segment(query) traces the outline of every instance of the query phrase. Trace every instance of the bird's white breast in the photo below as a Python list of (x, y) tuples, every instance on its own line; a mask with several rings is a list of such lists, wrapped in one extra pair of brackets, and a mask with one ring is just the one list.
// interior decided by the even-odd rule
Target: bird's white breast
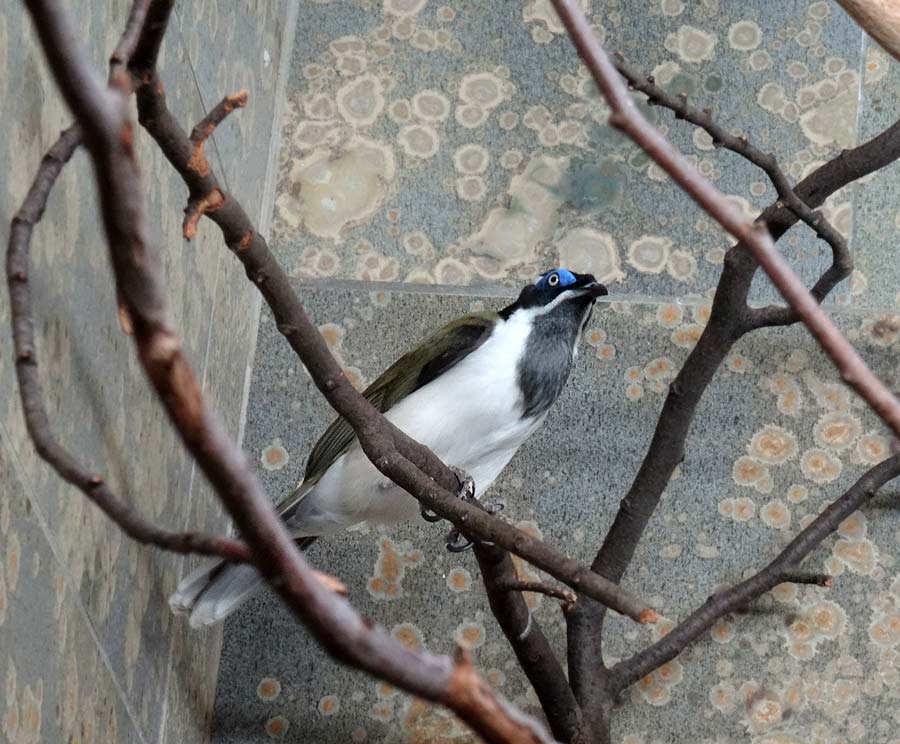
[[(447, 372), (400, 401), (385, 415), (400, 429), (433, 450), (444, 462), (462, 469), (473, 477), (479, 498), (504, 468), (517, 449), (541, 423), (543, 416), (522, 419), (522, 401), (518, 378), (518, 365), (531, 329), (531, 314), (519, 312), (506, 321), (499, 321), (488, 340)], [(394, 522), (415, 517), (420, 509), (417, 502), (377, 472), (356, 443), (329, 470), (306, 498), (293, 526), (298, 534), (327, 534), (363, 521)]]

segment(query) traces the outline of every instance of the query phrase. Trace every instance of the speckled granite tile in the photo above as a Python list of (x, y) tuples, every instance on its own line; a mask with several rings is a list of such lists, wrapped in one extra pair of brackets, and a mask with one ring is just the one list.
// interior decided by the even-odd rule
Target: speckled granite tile
[(281, 55), (289, 0), (241, 0), (237, 2), (218, 0), (204, 0), (200, 2), (180, 3), (176, 11), (175, 23), (188, 53), (201, 97), (207, 109), (211, 109), (226, 95), (245, 89), (250, 92), (248, 107), (231, 114), (212, 137), (224, 168), (224, 180), (229, 190), (241, 201), (248, 213), (255, 214), (261, 207), (262, 191), (258, 186), (265, 179), (269, 163), (268, 148), (277, 106), (274, 93)]
[[(114, 293), (89, 162), (84, 152), (78, 153), (55, 186), (46, 220), (34, 235), (32, 277), (38, 351), (45, 396), (57, 437), (88, 467), (102, 472), (114, 489), (152, 518), (177, 520), (178, 501), (188, 493), (190, 468), (146, 383), (129, 340), (118, 328)], [(40, 462), (25, 434), (9, 355), (3, 355), (4, 421), (40, 510), (121, 684), (148, 739), (154, 738), (160, 722), (169, 644), (166, 628), (147, 610), (165, 601), (163, 576), (173, 571), (174, 558), (130, 543), (95, 509)], [(182, 185), (147, 137), (138, 137), (139, 153), (147, 186), (149, 223), (153, 242), (166, 247), (162, 255), (173, 310), (190, 356), (197, 362), (198, 352), (205, 350), (218, 254), (200, 244), (184, 251), (180, 234)], [(40, 157), (69, 118), (46, 71), (28, 23), (14, 43), (14, 52), (34, 61), (34, 79), (18, 74), (11, 77), (8, 99), (15, 102), (3, 115), (13, 133), (5, 158), (15, 176), (9, 180), (4, 198), (4, 218), (19, 204)], [(78, 14), (79, 32), (90, 42), (99, 70), (121, 27), (128, 2)], [(178, 39), (168, 38), (160, 62), (173, 109), (202, 114), (191, 76), (184, 74)], [(21, 123), (36, 116), (41, 124), (33, 134)], [(3, 292), (3, 327), (8, 328), (7, 301)]]
[[(717, 375), (696, 417), (683, 462), (648, 530), (626, 582), (672, 620), (682, 617), (720, 584), (739, 580), (748, 567), (759, 566), (890, 447), (882, 426), (837, 383), (837, 375), (801, 328), (754, 334), (739, 344)], [(639, 689), (630, 690), (616, 719), (615, 742), (756, 741), (807, 741), (812, 731), (824, 741), (890, 741), (900, 677), (900, 637), (886, 629), (900, 606), (897, 549), (900, 539), (900, 515), (886, 494), (817, 551), (807, 565), (836, 574), (835, 590), (782, 588), (759, 602), (762, 611), (731, 618)], [(707, 317), (705, 305), (616, 304), (596, 312), (570, 383), (542, 429), (524, 446), (491, 491), (513, 521), (585, 561), (592, 555), (648, 444), (668, 384)], [(258, 598), (227, 621), (213, 726), (216, 744), (258, 741), (266, 731), (291, 742), (400, 741), (466, 741), (466, 736), (444, 716), (375, 681), (334, 665), (271, 595)], [(472, 555), (450, 555), (442, 547), (446, 526), (417, 523), (395, 528), (355, 531), (315, 544), (308, 553), (315, 564), (345, 580), (357, 608), (407, 642), (448, 653), (457, 640), (471, 647), (479, 669), (512, 701), (537, 714), (536, 703), (488, 609)], [(348, 372), (364, 383), (437, 325), (476, 306), (502, 307), (502, 298), (471, 298), (422, 293), (303, 289), (302, 295)], [(280, 498), (300, 479), (308, 451), (331, 414), (264, 311), (249, 404), (245, 445), (271, 498)], [(897, 386), (898, 334), (866, 315), (844, 312), (838, 321), (874, 369)], [(651, 641), (651, 631), (617, 619), (610, 624), (607, 653), (612, 659)], [(558, 649), (563, 649), (563, 620), (555, 603), (537, 598), (534, 611)]]
[(0, 427), (0, 479), (5, 493), (0, 511), (0, 555), (4, 556), (0, 570), (0, 662), (3, 670), (5, 695), (0, 722), (0, 740), (24, 744), (101, 741), (119, 744), (146, 742), (135, 725), (124, 699), (67, 576), (67, 570), (47, 539), (31, 499), (33, 495), (16, 470), (13, 453)]
[[(400, 0), (381, 3), (306, 3), (300, 13), (289, 88), (275, 217), (275, 245), (296, 276), (473, 285), (518, 284), (549, 264), (590, 270), (623, 292), (674, 296), (706, 293), (715, 283), (727, 240), (638, 150), (606, 125), (606, 111), (546, 0), (531, 0), (513, 5), (451, 1), (441, 4)], [(688, 93), (696, 106), (712, 107), (723, 124), (746, 132), (761, 148), (773, 150), (793, 177), (855, 142), (861, 33), (839, 8), (827, 2), (740, 3), (733, 0), (645, 0), (629, 3), (614, 0), (584, 4), (606, 43), (637, 62), (669, 90)], [(775, 193), (762, 174), (729, 152), (715, 153), (709, 138), (676, 121), (670, 113), (641, 107), (748, 215), (771, 202)], [(809, 280), (822, 268), (823, 252), (800, 230), (786, 248)], [(849, 230), (850, 199), (842, 193), (826, 208), (841, 230)]]
[[(148, 516), (174, 529), (204, 524), (211, 529), (223, 528), (224, 519), (207, 493), (192, 507), (190, 462), (145, 381), (130, 340), (119, 330), (105, 242), (97, 211), (91, 167), (85, 153), (78, 153), (57, 183), (45, 219), (34, 235), (32, 277), (38, 350), (47, 405), (59, 440), (90, 468), (98, 469), (121, 495)], [(146, 741), (157, 741), (168, 725), (195, 732), (192, 740), (201, 742), (208, 717), (189, 706), (166, 701), (172, 647), (172, 622), (165, 600), (180, 576), (182, 559), (131, 544), (101, 514), (39, 462), (25, 433), (9, 354), (0, 354), (0, 417), (55, 544), (129, 702)], [(240, 304), (234, 278), (220, 282), (224, 265), (234, 266), (216, 231), (203, 229), (190, 246), (180, 236), (186, 188), (148, 136), (139, 130), (136, 136), (148, 203), (148, 224), (153, 242), (162, 248), (162, 262), (175, 321), (197, 374), (203, 377), (211, 336), (220, 343), (213, 356), (218, 375), (209, 387), (230, 431), (237, 436), (243, 383), (257, 319)], [(16, 4), (0, 11), (0, 85), (6, 101), (0, 119), (8, 136), (0, 146), (0, 159), (8, 176), (0, 190), (0, 218), (6, 225), (24, 195), (39, 159), (70, 119), (46, 69), (25, 12)], [(189, 129), (205, 112), (187, 56), (174, 22), (161, 51), (160, 68), (170, 108)], [(223, 149), (231, 164), (246, 159), (254, 164), (241, 187), (256, 200), (247, 207), (254, 218), (259, 215), (272, 128), (271, 116), (261, 115), (244, 125), (247, 141), (238, 152), (232, 144)], [(131, 4), (124, 0), (111, 5), (75, 7), (78, 33), (90, 42), (90, 53), (101, 72)], [(213, 633), (203, 644), (198, 637), (177, 661), (182, 667), (203, 671), (176, 681), (193, 696), (211, 698), (219, 640)], [(0, 323), (9, 334), (8, 300), (4, 291), (0, 300)], [(256, 86), (263, 110), (273, 106), (271, 91)], [(235, 289), (230, 295), (216, 293), (225, 286)], [(206, 36), (205, 48), (215, 46), (215, 39)]]
[[(858, 185), (855, 196), (855, 207), (853, 219), (853, 252), (856, 268), (853, 285), (853, 304), (858, 305), (884, 308), (897, 306), (900, 286), (900, 269), (895, 259), (898, 244), (897, 236), (900, 225), (898, 164), (893, 164)], [(860, 123), (860, 139), (868, 139), (885, 130), (900, 118), (900, 64), (890, 57), (873, 41), (867, 40), (865, 51)]]

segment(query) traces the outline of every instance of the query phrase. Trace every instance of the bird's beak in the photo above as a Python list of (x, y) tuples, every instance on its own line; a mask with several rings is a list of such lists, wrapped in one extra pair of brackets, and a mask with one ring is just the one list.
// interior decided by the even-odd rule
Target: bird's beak
[(581, 288), (595, 300), (601, 297), (609, 295), (606, 287), (598, 282), (593, 281), (585, 285)]

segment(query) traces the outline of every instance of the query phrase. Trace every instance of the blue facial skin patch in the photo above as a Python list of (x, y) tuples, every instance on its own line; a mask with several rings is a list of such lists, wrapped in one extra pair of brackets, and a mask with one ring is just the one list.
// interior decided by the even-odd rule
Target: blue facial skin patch
[[(569, 270), (560, 268), (547, 273), (540, 278), (536, 284), (537, 289), (545, 289), (552, 286), (566, 287), (575, 283), (577, 280), (574, 274)], [(558, 279), (558, 284), (554, 285), (549, 284), (549, 280), (554, 274)]]

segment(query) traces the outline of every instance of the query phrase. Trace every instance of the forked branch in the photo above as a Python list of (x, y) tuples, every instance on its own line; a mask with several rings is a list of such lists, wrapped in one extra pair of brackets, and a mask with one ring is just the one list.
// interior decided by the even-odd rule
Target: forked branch
[(661, 639), (646, 649), (611, 667), (612, 690), (619, 692), (677, 656), (692, 642), (723, 616), (740, 609), (781, 583), (803, 579), (803, 583), (815, 583), (821, 586), (830, 586), (830, 577), (798, 573), (801, 562), (828, 537), (836, 531), (841, 523), (868, 502), (884, 484), (900, 475), (900, 455), (894, 455), (868, 471), (846, 492), (823, 511), (808, 527), (798, 534), (780, 554), (758, 573), (726, 590), (718, 592)]

